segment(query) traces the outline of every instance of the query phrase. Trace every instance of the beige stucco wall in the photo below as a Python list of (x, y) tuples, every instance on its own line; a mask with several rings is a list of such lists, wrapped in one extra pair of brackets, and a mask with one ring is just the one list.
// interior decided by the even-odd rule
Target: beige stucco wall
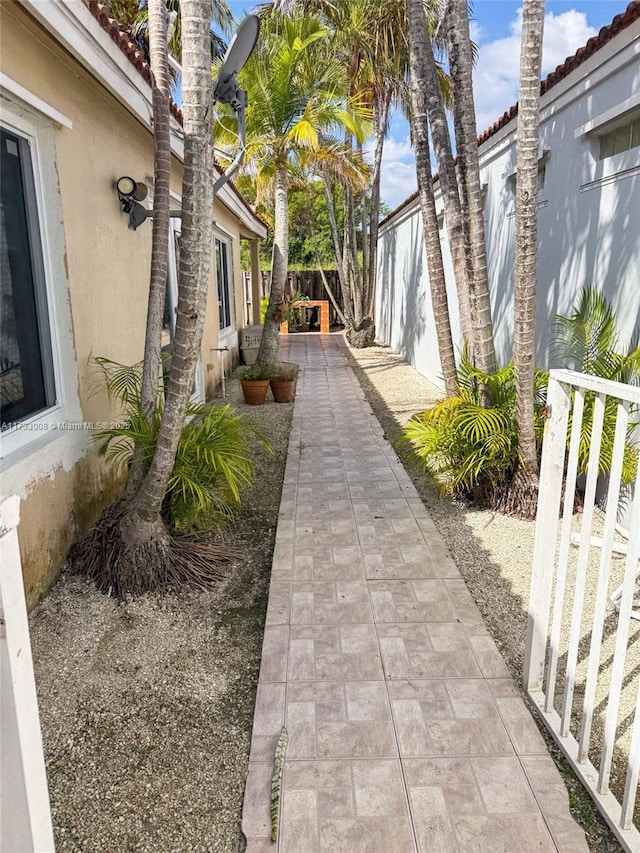
[[(65, 274), (52, 283), (56, 290), (68, 294), (77, 372), (77, 392), (84, 421), (112, 421), (118, 413), (102, 391), (96, 392), (96, 371), (91, 359), (100, 355), (128, 365), (142, 359), (150, 260), (151, 223), (145, 223), (136, 231), (129, 230), (112, 186), (115, 179), (124, 174), (147, 181), (153, 172), (153, 143), (149, 132), (15, 3), (1, 2), (0, 7), (1, 71), (72, 120), (74, 129), (52, 126), (61, 210)], [(47, 471), (18, 486), (10, 457), (4, 460), (0, 476), (11, 489), (22, 493), (20, 536), (26, 591), (31, 606), (53, 581), (70, 543), (118, 493), (119, 480), (113, 471), (106, 471), (91, 450), (84, 450), (73, 464), (55, 463), (55, 451), (48, 447), (48, 456), (54, 460)], [(212, 268), (209, 301), (201, 354), (207, 390), (211, 393), (219, 380), (218, 358), (210, 350), (218, 346), (218, 315), (215, 276)], [(237, 318), (242, 319), (241, 275), (238, 219), (221, 205), (217, 205), (215, 219), (232, 236)], [(172, 171), (172, 191), (181, 193), (181, 164), (175, 159)]]

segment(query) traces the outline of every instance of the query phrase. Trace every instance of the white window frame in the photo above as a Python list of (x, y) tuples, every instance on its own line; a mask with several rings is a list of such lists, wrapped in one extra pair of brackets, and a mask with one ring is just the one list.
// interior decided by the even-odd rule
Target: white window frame
[[(181, 219), (172, 217), (170, 221), (170, 231), (168, 261), (168, 285), (167, 292), (170, 302), (169, 308), (172, 326), (172, 336), (175, 332), (175, 321), (178, 297), (178, 261), (175, 249), (175, 240), (181, 236)], [(202, 360), (202, 353), (199, 352), (194, 377), (194, 389), (191, 399), (197, 402), (203, 402), (205, 398), (204, 387), (204, 374)], [(181, 204), (181, 200), (172, 194), (172, 198)]]
[(640, 94), (636, 93), (632, 97), (625, 100), (575, 130), (575, 139), (582, 138), (588, 146), (590, 163), (587, 175), (590, 179), (580, 187), (581, 192), (633, 176), (640, 172), (640, 147), (637, 146), (604, 158), (600, 158), (601, 137), (640, 116)]
[(5, 471), (27, 454), (41, 446), (64, 436), (77, 445), (78, 435), (82, 435), (81, 443), (86, 446), (89, 440), (88, 433), (80, 428), (83, 421), (77, 390), (78, 376), (70, 312), (68, 301), (69, 289), (64, 259), (66, 250), (62, 218), (61, 201), (57, 184), (54, 129), (50, 119), (5, 97), (1, 97), (2, 115), (0, 122), (7, 131), (26, 140), (30, 150), (36, 208), (44, 282), (42, 297), (46, 300), (51, 362), (46, 369), (51, 372), (56, 401), (45, 409), (21, 420), (16, 428), (5, 430), (0, 437), (0, 471)]
[[(218, 332), (219, 340), (234, 338), (237, 332), (236, 317), (234, 269), (233, 250), (233, 237), (229, 234), (216, 227), (214, 231), (213, 262), (214, 260), (214, 280), (216, 303), (218, 310), (217, 318), (218, 324)], [(217, 286), (217, 267), (216, 240), (226, 246), (229, 303), (230, 325), (224, 327), (220, 327), (219, 322), (219, 315), (220, 309)]]

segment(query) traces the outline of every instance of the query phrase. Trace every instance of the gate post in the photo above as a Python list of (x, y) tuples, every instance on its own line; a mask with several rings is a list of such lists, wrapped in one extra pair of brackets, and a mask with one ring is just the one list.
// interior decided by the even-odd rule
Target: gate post
[(545, 424), (537, 509), (531, 588), (525, 649), (523, 679), (526, 691), (530, 693), (542, 690), (556, 553), (570, 402), (570, 389), (554, 378), (552, 372), (550, 376), (547, 397), (548, 416)]
[(19, 496), (0, 497), (0, 633), (0, 725), (2, 729), (2, 751), (0, 757), (0, 849), (33, 853), (54, 853), (53, 836), (28, 624), (17, 532), (19, 520)]

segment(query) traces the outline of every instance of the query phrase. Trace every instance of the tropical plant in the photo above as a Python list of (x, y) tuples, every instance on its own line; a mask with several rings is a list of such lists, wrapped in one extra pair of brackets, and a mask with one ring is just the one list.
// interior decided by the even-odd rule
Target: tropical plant
[[(571, 314), (567, 316), (556, 314), (551, 319), (552, 340), (550, 349), (554, 362), (572, 370), (597, 376), (608, 380), (630, 384), (640, 384), (640, 349), (637, 336), (625, 346), (621, 340), (613, 310), (605, 296), (592, 286), (585, 286), (582, 291)], [(611, 469), (617, 410), (617, 400), (607, 395), (605, 406), (600, 461), (600, 474), (606, 474)], [(587, 390), (584, 395), (584, 408), (578, 456), (578, 473), (582, 475), (587, 473), (595, 399), (595, 393)], [(638, 419), (638, 412), (636, 407), (632, 410), (623, 461), (622, 479), (625, 484), (635, 480), (638, 461), (638, 442), (635, 436)]]
[[(261, 41), (242, 73), (242, 84), (248, 90), (249, 105), (246, 116), (247, 138), (245, 168), (255, 174), (258, 197), (268, 193), (274, 197), (274, 234), (270, 299), (257, 360), (262, 365), (280, 363), (278, 332), (282, 317), (288, 261), (289, 233), (288, 201), (291, 182), (311, 164), (337, 174), (359, 188), (366, 184), (367, 167), (345, 147), (337, 135), (346, 128), (358, 139), (365, 139), (367, 111), (347, 95), (346, 70), (326, 49), (328, 31), (315, 17), (300, 15), (283, 18), (274, 14), (264, 17)], [(223, 116), (216, 131), (216, 145), (231, 147), (237, 141), (235, 121), (231, 117)]]
[(511, 499), (519, 511), (533, 517), (537, 506), (539, 475), (538, 452), (535, 433), (535, 405), (534, 386), (535, 330), (538, 240), (537, 235), (537, 219), (540, 80), (545, 0), (524, 0), (522, 12), (522, 26), (516, 155), (515, 253), (514, 316), (513, 350), (516, 381), (516, 418), (518, 426), (521, 465), (515, 482)]
[[(212, 529), (225, 523), (239, 504), (241, 490), (253, 481), (254, 464), (250, 454), (249, 439), (252, 434), (265, 441), (241, 416), (234, 413), (229, 405), (223, 406), (190, 402), (187, 408), (187, 423), (181, 432), (173, 468), (162, 504), (162, 516), (170, 531), (181, 532)], [(164, 409), (163, 395), (157, 389), (155, 409), (149, 417), (140, 400), (142, 365), (125, 366), (100, 357), (97, 362), (101, 370), (109, 396), (122, 404), (123, 412), (119, 422), (111, 427), (96, 431), (93, 438), (98, 454), (107, 461), (126, 469), (131, 465), (134, 447), (140, 450), (140, 463), (144, 471), (148, 471), (154, 456)]]
[[(515, 375), (513, 362), (493, 374), (487, 374), (472, 365), (464, 353), (458, 371), (458, 394), (447, 397), (430, 409), (413, 417), (404, 429), (402, 441), (412, 443), (411, 456), (433, 475), (441, 494), (454, 496), (479, 505), (499, 506), (504, 499), (520, 460), (517, 425), (515, 419)], [(540, 415), (545, 404), (548, 374), (537, 370), (535, 388), (536, 412)], [(543, 418), (537, 417), (536, 438), (540, 448), (543, 434)], [(485, 405), (482, 389), (488, 387), (491, 404)]]

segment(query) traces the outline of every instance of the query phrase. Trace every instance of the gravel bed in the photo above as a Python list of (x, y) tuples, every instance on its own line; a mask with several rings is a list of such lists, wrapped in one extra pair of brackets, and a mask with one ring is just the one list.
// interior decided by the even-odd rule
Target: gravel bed
[[(449, 499), (441, 499), (432, 480), (407, 458), (407, 449), (400, 448), (398, 452), (465, 580), (516, 682), (521, 685), (535, 524), (496, 513), (470, 508)], [(442, 398), (442, 392), (387, 346), (349, 351), (352, 366), (362, 385), (368, 400), (391, 441), (395, 441), (408, 418)], [(608, 852), (621, 849), (587, 793), (574, 775), (540, 721), (539, 725), (567, 783), (573, 813), (585, 829), (591, 850)], [(637, 651), (640, 641), (640, 622), (633, 627), (627, 660), (629, 677), (622, 695), (618, 748), (613, 760), (612, 787), (619, 796), (624, 783), (623, 754), (630, 747), (632, 715), (637, 695)], [(601, 660), (605, 662), (599, 678), (592, 741), (599, 745), (602, 734), (602, 713), (605, 708), (615, 640), (615, 620), (613, 608), (609, 605)], [(583, 638), (579, 653), (576, 698), (582, 697), (581, 682), (585, 677), (590, 635), (583, 621)], [(611, 589), (620, 583), (625, 561), (613, 558)], [(591, 584), (584, 609), (589, 616), (593, 613), (595, 584)], [(575, 547), (568, 574), (568, 588), (573, 589), (572, 580), (577, 552)], [(561, 648), (566, 651), (568, 627), (565, 623)], [(594, 550), (589, 567), (597, 571), (597, 554)], [(576, 735), (580, 719), (576, 716), (573, 723)], [(575, 527), (579, 529), (580, 516), (575, 518)], [(596, 523), (593, 535), (600, 534)]]
[(244, 406), (238, 380), (228, 381), (228, 400), (272, 443), (272, 455), (256, 440), (257, 477), (224, 538), (243, 554), (227, 568), (225, 580), (213, 591), (182, 590), (174, 593), (151, 594), (119, 603), (102, 595), (84, 580), (63, 575), (49, 595), (31, 614), (30, 627), (57, 851), (147, 851), (151, 853), (223, 851), (233, 853), (244, 849), (240, 823), (270, 570), (293, 405), (268, 403), (258, 407)]

